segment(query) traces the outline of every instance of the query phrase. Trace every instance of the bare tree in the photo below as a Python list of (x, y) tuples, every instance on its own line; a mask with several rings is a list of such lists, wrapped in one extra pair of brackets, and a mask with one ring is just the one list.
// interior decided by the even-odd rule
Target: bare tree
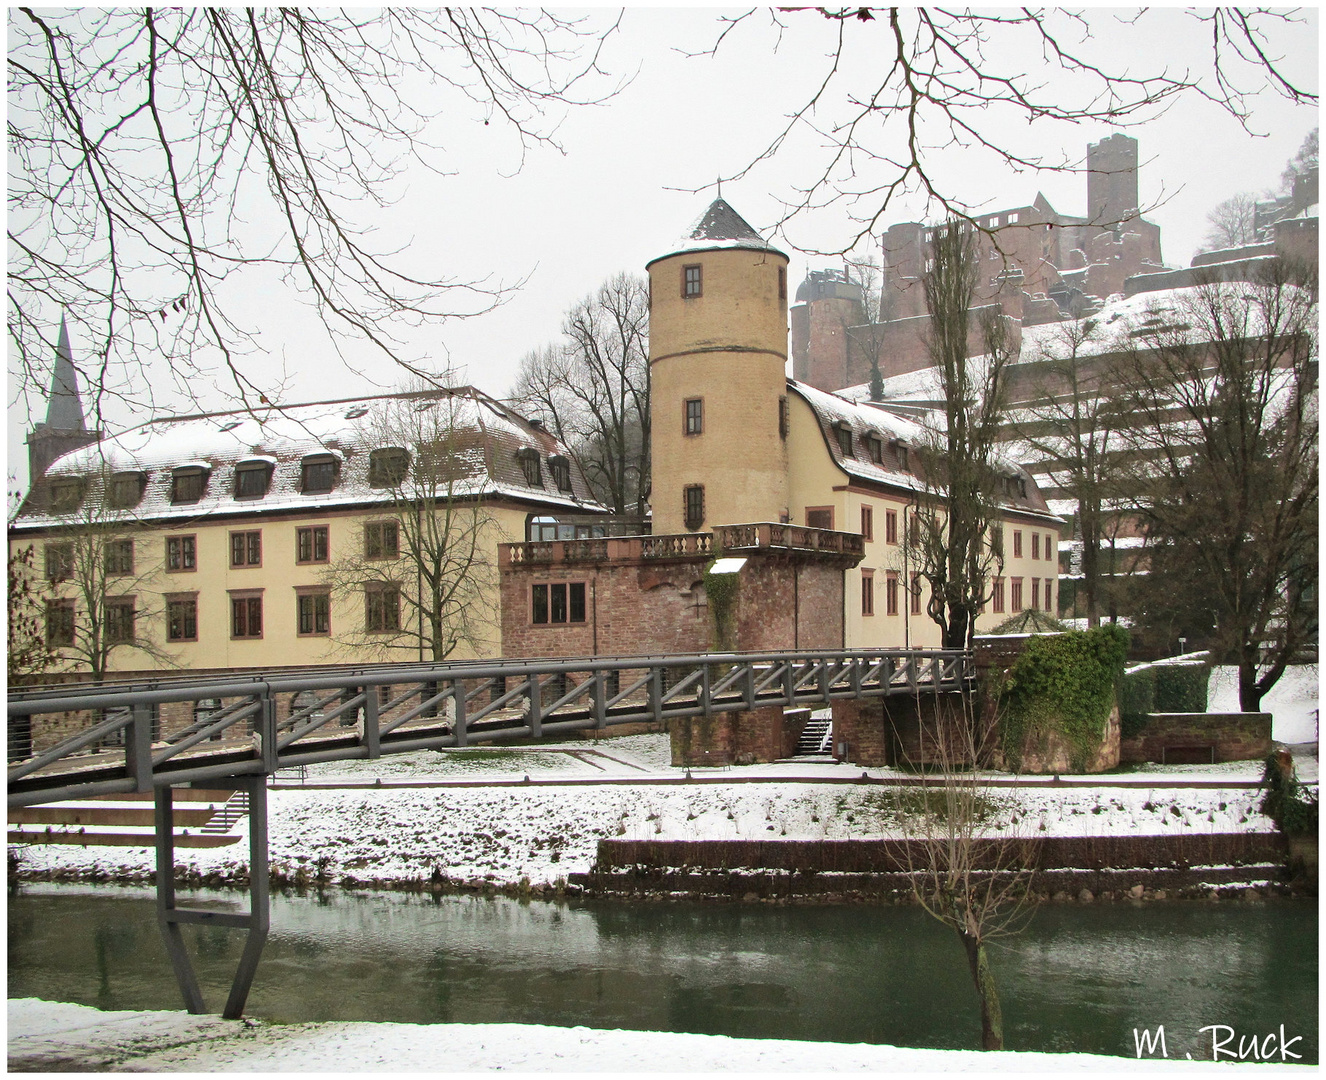
[[(810, 93), (751, 162), (724, 181), (739, 179), (775, 155), (796, 155), (808, 171), (788, 198), (777, 228), (810, 209), (842, 202), (860, 228), (839, 251), (848, 251), (874, 232), (897, 202), (914, 195), (926, 202), (930, 216), (976, 221), (979, 211), (956, 195), (933, 170), (935, 153), (953, 147), (1014, 171), (1082, 172), (1081, 160), (1044, 154), (1046, 124), (1130, 126), (1152, 118), (1181, 95), (1205, 97), (1248, 128), (1251, 97), (1266, 88), (1296, 103), (1313, 104), (1318, 97), (1287, 79), (1271, 36), (1303, 18), (1295, 12), (1226, 8), (1187, 12), (1195, 33), (1213, 43), (1210, 66), (1182, 70), (1140, 63), (1134, 51), (1117, 43), (1119, 35), (1145, 35), (1161, 14), (1145, 10), (1125, 16), (1044, 8), (994, 12), (917, 7), (854, 8), (757, 9), (727, 18), (710, 55), (741, 26), (763, 17), (773, 22), (779, 47), (802, 40), (788, 11), (836, 22), (837, 34)], [(1104, 45), (1093, 32), (1100, 21), (1110, 20), (1111, 42)]]
[(931, 768), (922, 786), (894, 789), (913, 895), (927, 913), (958, 935), (979, 1000), (983, 1050), (1003, 1050), (1004, 1044), (1001, 1003), (986, 944), (1021, 929), (1030, 913), (1029, 876), (1023, 843), (1013, 834), (995, 832), (994, 823), (998, 808), (979, 771), (995, 747), (995, 727), (982, 728), (968, 696), (962, 695), (963, 706), (936, 705), (934, 722), (921, 725), (924, 749)]
[(359, 543), (328, 566), (324, 576), (335, 597), (363, 608), (363, 618), (334, 636), (344, 646), (373, 652), (385, 659), (445, 659), (458, 649), (483, 650), (497, 632), (491, 602), (495, 575), (496, 525), (482, 501), (487, 472), (474, 399), (462, 391), (420, 391), (413, 395), (387, 400), (361, 431), (363, 444), (374, 448), (369, 482), (390, 496), (386, 508), (359, 523)]
[(1222, 201), (1207, 216), (1208, 230), (1202, 242), (1201, 251), (1211, 251), (1244, 246), (1257, 242), (1256, 216), (1257, 200), (1253, 193), (1243, 192)]
[(49, 669), (54, 659), (46, 640), (42, 583), (36, 569), (34, 544), (12, 547), (8, 559), (7, 611), (8, 615), (7, 660), (8, 681), (11, 686), (36, 678)]
[(1034, 452), (1049, 475), (1050, 482), (1076, 502), (1076, 532), (1081, 544), (1081, 592), (1089, 625), (1095, 628), (1100, 619), (1103, 581), (1114, 572), (1112, 562), (1102, 569), (1102, 548), (1119, 534), (1120, 518), (1111, 501), (1118, 484), (1120, 443), (1116, 428), (1121, 420), (1111, 382), (1111, 368), (1105, 356), (1114, 343), (1102, 325), (1093, 319), (1062, 322), (1030, 352), (1022, 355), (1022, 372), (1031, 374), (1026, 401), (1010, 414), (1010, 425), (1024, 445)]
[(1313, 128), (1305, 138), (1296, 154), (1287, 164), (1281, 176), (1281, 187), (1285, 194), (1292, 194), (1296, 181), (1307, 176), (1319, 166), (1319, 128)]
[(39, 568), (47, 583), (43, 592), (46, 647), (53, 657), (52, 668), (89, 672), (93, 681), (101, 681), (110, 673), (112, 656), (128, 652), (140, 653), (163, 666), (174, 666), (175, 660), (146, 628), (162, 623), (163, 609), (153, 584), (163, 566), (158, 559), (143, 559), (147, 548), (141, 524), (130, 512), (115, 509), (111, 495), (114, 482), (108, 467), (92, 475), (48, 477), (28, 498), (45, 501), (48, 514), (57, 522), (46, 534)]
[(916, 534), (906, 539), (919, 573), (931, 586), (926, 612), (941, 629), (944, 649), (969, 649), (977, 615), (988, 598), (988, 580), (1003, 569), (1003, 546), (994, 541), (999, 522), (999, 497), (996, 455), (1006, 411), (1005, 371), (1013, 356), (1003, 318), (989, 314), (982, 320), (983, 357), (968, 359), (970, 314), (977, 273), (975, 230), (954, 218), (935, 231), (929, 267), (922, 280), (931, 319), (927, 344), (945, 403), (941, 426), (927, 420), (928, 437), (919, 454), (924, 484), (918, 491), (913, 512)]
[(306, 8), (11, 9), (9, 24), (9, 330), (17, 391), (36, 395), (48, 385), (55, 330), (64, 314), (96, 345), (80, 375), (99, 421), (105, 394), (151, 405), (153, 383), (169, 378), (189, 401), (203, 380), (220, 381), (245, 406), (263, 402), (272, 389), (240, 359), (252, 343), (252, 327), (236, 313), (230, 279), (245, 270), (275, 269), (320, 316), (334, 338), (359, 338), (406, 366), (391, 325), (477, 314), (502, 299), (502, 283), (417, 275), (399, 255), (373, 246), (369, 213), (400, 195), (405, 168), (441, 171), (440, 119), (495, 120), (514, 133), (522, 150), (551, 141), (563, 107), (602, 98), (598, 52), (616, 25), (543, 13), (465, 9), (312, 12)]
[[(863, 322), (855, 326), (843, 326), (842, 331), (848, 343), (848, 348), (864, 358), (869, 368), (869, 393), (871, 401), (881, 401), (884, 395), (883, 378), (879, 363), (886, 336), (885, 324), (891, 317), (888, 304), (883, 272), (877, 261), (872, 258), (846, 260), (846, 269), (849, 279), (854, 276), (861, 289), (862, 299), (861, 303)], [(850, 352), (847, 367), (852, 368)]]
[(533, 416), (545, 422), (560, 440), (569, 446), (596, 495), (618, 514), (643, 514), (650, 493), (648, 324), (649, 314), (648, 285), (643, 279), (620, 272), (568, 311), (563, 322), (563, 341), (527, 355), (522, 362), (512, 397)]
[(1317, 633), (1318, 457), (1316, 276), (1279, 262), (1258, 283), (1207, 283), (1176, 299), (1142, 328), (1120, 366), (1121, 405), (1134, 419), (1122, 432), (1128, 447), (1130, 504), (1145, 529), (1150, 567), (1140, 612), (1145, 624), (1162, 626), (1174, 613), (1199, 620), (1194, 639), (1208, 635), (1216, 660), (1238, 666), (1241, 709), (1254, 712), (1296, 654)]

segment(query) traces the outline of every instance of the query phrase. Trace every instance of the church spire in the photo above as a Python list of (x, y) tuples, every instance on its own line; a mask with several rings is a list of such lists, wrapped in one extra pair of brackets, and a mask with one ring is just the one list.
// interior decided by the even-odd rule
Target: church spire
[(46, 419), (46, 426), (54, 431), (69, 432), (86, 432), (87, 428), (77, 380), (77, 374), (73, 364), (66, 319), (62, 316)]

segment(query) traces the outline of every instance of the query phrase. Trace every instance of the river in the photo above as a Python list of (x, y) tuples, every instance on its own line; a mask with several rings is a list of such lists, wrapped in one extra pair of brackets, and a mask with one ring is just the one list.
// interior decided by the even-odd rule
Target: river
[[(336, 891), (272, 897), (272, 929), (246, 1012), (279, 1023), (332, 1020), (572, 1025), (941, 1048), (979, 1048), (977, 1002), (957, 939), (915, 907), (563, 902)], [(1249, 1036), (1283, 1031), (1304, 1062), (1318, 1061), (1317, 907), (1315, 901), (1260, 902), (1047, 905), (993, 950), (1009, 1049), (1134, 1055), (1134, 1030), (1165, 1025), (1169, 1057), (1211, 1057), (1212, 1024)], [(104, 1009), (179, 1009), (180, 1001), (159, 932), (150, 889), (33, 884), (9, 895), (8, 996), (76, 1002)], [(220, 1009), (242, 944), (242, 931), (185, 926), (209, 1007)], [(245, 893), (180, 893), (181, 902), (242, 909)]]

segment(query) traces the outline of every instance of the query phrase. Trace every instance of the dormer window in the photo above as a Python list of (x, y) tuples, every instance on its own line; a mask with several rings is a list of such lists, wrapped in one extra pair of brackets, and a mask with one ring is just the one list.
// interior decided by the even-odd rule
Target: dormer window
[(404, 481), (410, 465), (410, 453), (403, 448), (391, 447), (371, 451), (369, 467), (369, 482), (372, 487), (397, 487)]
[(1020, 476), (1014, 479), (1017, 486), (1017, 492), (1019, 497), (1025, 499), (1027, 495), (1026, 479)]
[(893, 443), (893, 447), (898, 463), (899, 468), (905, 472), (910, 472), (910, 459), (909, 448), (906, 443), (899, 440)]
[(559, 455), (549, 457), (548, 462), (551, 475), (558, 490), (564, 492), (572, 492), (570, 465), (568, 459)]
[(842, 454), (847, 457), (853, 456), (853, 439), (851, 425), (843, 421), (839, 421), (834, 424), (835, 433)]
[(868, 447), (871, 461), (876, 464), (883, 464), (883, 441), (877, 436), (872, 434), (867, 437)]
[(543, 483), (538, 453), (535, 449), (527, 447), (520, 449), (517, 453), (524, 475), (525, 483), (532, 487), (542, 487)]
[(135, 507), (141, 500), (146, 486), (146, 474), (141, 472), (123, 472), (114, 474), (110, 477), (106, 494), (107, 505), (112, 508), (125, 509)]
[(262, 498), (267, 493), (273, 468), (272, 463), (265, 461), (242, 461), (235, 466), (235, 499), (251, 499)]
[(339, 465), (338, 459), (332, 454), (318, 454), (304, 457), (301, 463), (301, 493), (308, 494), (331, 492), (335, 484)]
[(84, 498), (85, 488), (83, 480), (76, 478), (60, 478), (49, 481), (49, 488), (50, 508), (53, 513), (65, 513), (70, 512), (78, 508)]
[(209, 471), (201, 466), (187, 466), (175, 469), (172, 473), (171, 488), (171, 503), (176, 504), (184, 504), (197, 502), (202, 498), (208, 481)]

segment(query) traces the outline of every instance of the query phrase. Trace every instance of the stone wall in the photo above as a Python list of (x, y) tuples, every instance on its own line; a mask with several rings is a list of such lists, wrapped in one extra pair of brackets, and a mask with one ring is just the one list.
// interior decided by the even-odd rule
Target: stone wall
[(808, 709), (783, 710), (779, 705), (757, 710), (678, 718), (669, 721), (673, 765), (691, 767), (738, 765), (770, 762), (792, 755), (809, 716)]
[(1272, 715), (1268, 713), (1148, 713), (1145, 729), (1138, 735), (1121, 741), (1120, 760), (1124, 762), (1156, 762), (1260, 760), (1271, 752)]

